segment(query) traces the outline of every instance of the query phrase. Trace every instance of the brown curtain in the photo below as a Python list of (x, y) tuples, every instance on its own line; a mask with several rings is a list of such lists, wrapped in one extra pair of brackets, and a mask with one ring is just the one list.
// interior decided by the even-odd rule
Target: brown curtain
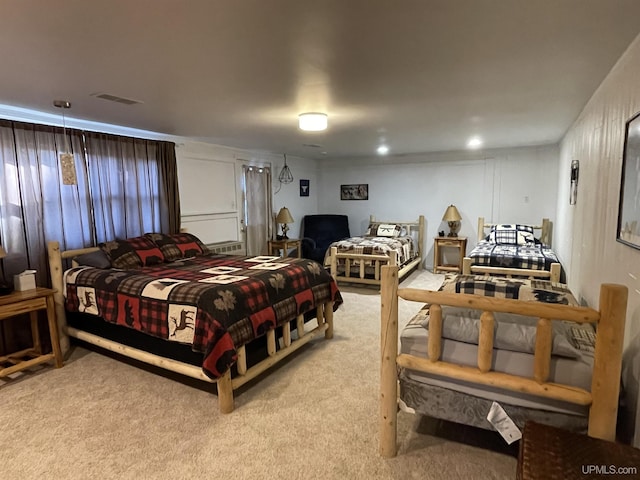
[(170, 142), (157, 142), (157, 159), (161, 181), (161, 208), (166, 209), (161, 218), (167, 220), (167, 225), (163, 225), (162, 231), (168, 233), (179, 233), (181, 222), (181, 217), (176, 156), (175, 151), (175, 144)]

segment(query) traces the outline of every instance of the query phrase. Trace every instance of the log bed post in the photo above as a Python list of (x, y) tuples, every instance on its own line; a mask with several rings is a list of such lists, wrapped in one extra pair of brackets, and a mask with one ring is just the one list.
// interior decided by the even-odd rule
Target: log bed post
[(592, 403), (589, 414), (589, 421), (588, 436), (595, 437), (615, 442), (616, 424), (620, 385), (623, 341), (628, 292), (627, 288), (621, 285), (611, 284), (602, 284), (600, 292), (599, 307), (600, 315), (597, 330), (591, 391)]
[(67, 324), (66, 319), (66, 315), (64, 305), (64, 293), (62, 261), (59, 242), (52, 241), (47, 243), (49, 264), (50, 270), (50, 276), (52, 284), (52, 288), (56, 290), (54, 294), (55, 309), (57, 320), (59, 341), (63, 357), (67, 355), (70, 349), (70, 341), (66, 329)]
[(382, 270), (381, 295), (381, 373), (379, 426), (380, 430), (379, 449), (380, 455), (387, 458), (395, 456), (397, 451), (397, 373), (396, 360), (398, 352), (398, 266), (384, 266)]

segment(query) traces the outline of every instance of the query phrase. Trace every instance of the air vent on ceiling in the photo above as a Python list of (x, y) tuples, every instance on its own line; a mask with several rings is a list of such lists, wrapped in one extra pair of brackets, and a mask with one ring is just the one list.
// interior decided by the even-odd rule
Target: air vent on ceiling
[(135, 100), (117, 96), (106, 93), (96, 93), (91, 95), (105, 100), (127, 105), (131, 105), (143, 103), (143, 102)]
[(315, 144), (303, 143), (305, 144), (301, 144), (305, 147), (316, 148), (321, 148), (322, 146), (323, 145)]

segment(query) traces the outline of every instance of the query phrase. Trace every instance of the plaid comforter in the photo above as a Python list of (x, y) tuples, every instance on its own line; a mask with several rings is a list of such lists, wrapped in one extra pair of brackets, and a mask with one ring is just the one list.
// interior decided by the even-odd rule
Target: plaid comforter
[(558, 257), (551, 249), (541, 244), (511, 245), (498, 244), (482, 240), (475, 246), (469, 254), (473, 265), (541, 270), (550, 270), (551, 263), (559, 263)]
[(237, 359), (237, 348), (327, 301), (332, 300), (335, 308), (343, 302), (334, 280), (317, 262), (301, 259), (270, 257), (244, 257), (213, 254), (136, 270), (102, 269), (87, 267), (72, 268), (65, 273), (67, 310), (96, 315), (107, 321), (132, 328), (166, 340), (192, 344), (193, 350), (204, 353), (202, 369), (210, 378), (217, 378), (224, 374)]
[(330, 247), (336, 246), (339, 253), (369, 254), (374, 255), (388, 255), (392, 251), (396, 251), (397, 264), (402, 265), (413, 259), (416, 255), (414, 248), (412, 236), (404, 236), (402, 237), (353, 237), (332, 243), (327, 251), (325, 258), (325, 265), (329, 265), (330, 251)]

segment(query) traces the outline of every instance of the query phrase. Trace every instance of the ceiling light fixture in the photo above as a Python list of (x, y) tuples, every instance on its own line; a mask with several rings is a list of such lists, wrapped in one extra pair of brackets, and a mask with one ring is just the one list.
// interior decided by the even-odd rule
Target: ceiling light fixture
[(388, 154), (389, 150), (389, 147), (386, 145), (379, 145), (377, 149), (377, 153), (380, 155), (384, 155)]
[[(294, 179), (291, 171), (287, 164), (286, 159), (286, 154), (284, 154), (284, 165), (282, 169), (279, 174), (278, 179), (280, 183), (288, 184), (293, 182)], [(290, 223), (292, 222), (287, 222)]]
[(471, 149), (480, 148), (478, 147), (482, 146), (483, 142), (481, 138), (477, 136), (474, 136), (469, 139), (467, 143), (467, 147)]
[(327, 114), (315, 112), (309, 112), (307, 113), (303, 113), (299, 115), (299, 128), (304, 131), (323, 131), (327, 129), (328, 123), (328, 118)]
[(66, 132), (66, 125), (64, 111), (66, 109), (70, 109), (71, 103), (65, 100), (54, 100), (53, 105), (57, 108), (62, 109), (62, 113), (63, 135), (65, 147), (65, 153), (60, 153), (59, 158), (61, 167), (63, 184), (66, 185), (77, 185), (77, 179), (74, 158), (72, 153), (70, 153), (69, 142)]

